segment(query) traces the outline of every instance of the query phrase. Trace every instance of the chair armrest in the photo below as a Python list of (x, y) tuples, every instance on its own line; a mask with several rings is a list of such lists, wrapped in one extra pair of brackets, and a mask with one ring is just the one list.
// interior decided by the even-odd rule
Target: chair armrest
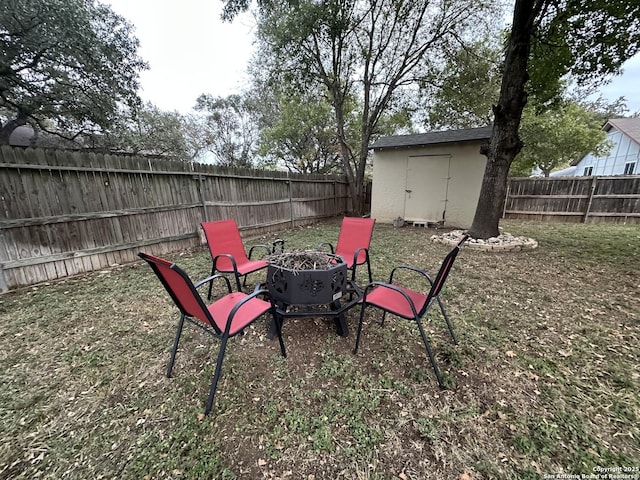
[(457, 246), (460, 247), (461, 247), (472, 237), (468, 234), (470, 233), (464, 233), (463, 237), (462, 238), (458, 243)]
[(261, 248), (265, 249), (266, 253), (266, 256), (268, 256), (272, 253), (270, 248), (267, 245), (263, 244), (258, 244), (260, 245), (255, 245), (250, 248), (248, 256), (249, 259), (252, 259), (252, 255), (254, 250), (257, 248)]
[(328, 245), (330, 249), (331, 254), (333, 254), (335, 253), (334, 248), (332, 244), (328, 242), (323, 242), (319, 244), (317, 248), (317, 251), (321, 251), (325, 249), (323, 248)]
[(271, 297), (271, 295), (268, 289), (267, 288), (267, 284), (266, 282), (262, 282), (260, 283), (256, 283), (256, 284), (252, 293), (251, 292), (251, 296), (257, 296), (261, 295), (263, 296), (265, 301), (268, 301), (274, 305), (274, 303)]
[(212, 283), (214, 280), (219, 279), (223, 279), (226, 284), (228, 292), (229, 293), (233, 292), (232, 291), (231, 286), (229, 279), (225, 276), (220, 274), (215, 274), (217, 275), (210, 276), (197, 282), (194, 286), (197, 289), (201, 286), (205, 284)]
[(394, 274), (399, 270), (404, 270), (413, 272), (418, 274), (426, 278), (430, 285), (433, 285), (433, 281), (427, 272), (421, 269), (407, 265), (400, 265), (393, 268), (390, 274), (388, 283), (392, 285)]
[(284, 248), (285, 240), (283, 239), (275, 239), (272, 244), (272, 248), (271, 252), (272, 254), (277, 253), (284, 253)]
[(232, 254), (220, 254), (215, 256), (212, 260), (213, 267), (212, 268), (212, 272), (214, 272), (217, 268), (217, 262), (220, 257), (225, 257), (229, 259), (231, 261), (233, 268), (234, 273), (238, 273), (236, 260), (235, 259)]
[(251, 298), (257, 297), (258, 296), (263, 295), (269, 298), (270, 298), (270, 292), (265, 288), (259, 284), (258, 284), (254, 290), (249, 296)]
[(358, 261), (358, 257), (362, 250), (365, 254), (365, 264), (369, 259), (368, 248), (364, 247), (360, 247), (355, 250), (353, 259), (353, 263), (354, 267), (358, 264), (357, 259)]
[[(247, 295), (234, 305), (229, 314), (227, 320), (225, 327), (225, 333), (228, 334), (231, 327), (232, 322), (235, 316), (242, 306), (253, 299), (260, 295), (269, 294), (268, 290), (260, 289), (255, 289), (251, 294)], [(259, 316), (251, 320), (249, 323), (251, 323), (256, 320)], [(271, 303), (271, 308), (273, 308), (273, 302), (269, 302)]]

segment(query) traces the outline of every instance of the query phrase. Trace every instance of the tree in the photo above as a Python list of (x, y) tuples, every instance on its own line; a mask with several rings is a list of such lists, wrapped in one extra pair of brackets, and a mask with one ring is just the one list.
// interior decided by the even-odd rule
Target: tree
[(546, 178), (555, 168), (568, 166), (570, 162), (589, 152), (595, 152), (600, 155), (607, 153), (608, 145), (605, 141), (606, 136), (595, 114), (574, 102), (570, 102), (555, 108), (550, 108), (537, 115), (533, 108), (525, 108), (522, 119), (521, 134), (523, 145), (521, 152), (516, 156), (510, 170), (511, 175), (529, 176), (534, 168), (539, 168)]
[[(314, 90), (322, 88), (332, 108), (340, 156), (344, 173), (347, 178), (354, 211), (362, 213), (364, 179), (370, 141), (379, 133), (380, 122), (384, 117), (402, 109), (402, 91), (416, 86), (432, 65), (441, 61), (440, 56), (449, 44), (459, 43), (472, 22), (479, 23), (478, 11), (487, 8), (483, 3), (472, 0), (461, 0), (436, 4), (428, 0), (361, 0), (295, 1), (277, 0), (261, 3), (259, 22), (259, 38), (262, 46), (269, 49), (277, 59), (278, 68), (285, 72), (285, 77)], [(348, 113), (354, 97), (359, 104), (358, 121), (359, 132), (355, 138), (349, 136)], [(224, 0), (227, 19), (248, 6), (246, 1)]]
[(259, 154), (263, 165), (272, 167), (283, 166), (292, 172), (305, 173), (338, 173), (340, 169), (339, 157), (335, 147), (337, 145), (331, 107), (317, 90), (305, 90), (297, 88), (284, 78), (280, 69), (272, 64), (273, 58), (266, 49), (259, 49), (253, 56), (248, 70), (253, 83), (247, 95), (253, 99), (252, 104), (256, 107), (254, 112), (260, 136)]
[(330, 105), (318, 98), (311, 95), (302, 95), (292, 92), (290, 95), (279, 95), (280, 105), (278, 113), (272, 124), (264, 127), (261, 132), (261, 142), (260, 153), (274, 157), (290, 171), (301, 173), (331, 173), (340, 169), (339, 157), (336, 147), (335, 131), (333, 125)]
[[(262, 41), (261, 46), (253, 56), (249, 70), (252, 80), (252, 87), (248, 95), (256, 99), (253, 103), (257, 108), (258, 124), (261, 134), (259, 153), (264, 165), (281, 165), (292, 171), (303, 173), (341, 173), (343, 169), (336, 136), (335, 115), (322, 85), (315, 88), (298, 75), (281, 68), (279, 61), (267, 45)], [(378, 125), (378, 131), (386, 135), (395, 133), (400, 129), (406, 129), (412, 124), (407, 110), (397, 109), (393, 112), (385, 112)], [(345, 129), (352, 143), (359, 144), (358, 137), (360, 131), (358, 114), (360, 110), (359, 99), (352, 96), (346, 104)]]
[(255, 121), (254, 108), (251, 98), (247, 94), (239, 95), (231, 95), (227, 97), (214, 97), (207, 94), (203, 94), (198, 97), (195, 109), (204, 115), (204, 134), (203, 138), (205, 149), (213, 154), (218, 164), (223, 166), (244, 167), (254, 167), (254, 159), (258, 146), (259, 133)]
[(0, 107), (6, 114), (1, 116), (0, 144), (7, 143), (11, 132), (18, 126), (30, 123), (42, 130), (71, 138), (86, 132), (108, 127), (117, 118), (118, 106), (121, 102), (133, 109), (139, 102), (137, 95), (139, 72), (147, 67), (137, 54), (138, 41), (133, 34), (131, 25), (107, 6), (90, 0), (3, 0), (0, 4)]
[(598, 124), (602, 126), (610, 119), (623, 117), (628, 115), (629, 110), (627, 107), (626, 99), (622, 97), (612, 101), (608, 101), (600, 95), (594, 100), (585, 100), (584, 95), (576, 96), (578, 95), (573, 95), (569, 98), (588, 111), (592, 113)]
[[(509, 170), (509, 176), (529, 176), (537, 166), (546, 176), (553, 170), (590, 151), (602, 152), (605, 146), (603, 142), (605, 135), (601, 128), (607, 119), (622, 116), (626, 110), (624, 98), (609, 103), (601, 97), (593, 101), (582, 100), (591, 93), (592, 89), (574, 87), (570, 91), (564, 81), (553, 81), (544, 95), (530, 96), (523, 114), (521, 128), (523, 144), (522, 150), (515, 158)], [(491, 106), (499, 96), (501, 75), (500, 70), (500, 49), (486, 39), (461, 48), (448, 59), (439, 77), (443, 79), (430, 87), (429, 98), (431, 102), (423, 109), (428, 115), (426, 122), (431, 129), (476, 127), (492, 123)], [(546, 103), (538, 104), (538, 98), (544, 98)], [(529, 70), (536, 70), (530, 61)], [(529, 84), (528, 92), (534, 88)]]
[(515, 0), (512, 27), (507, 41), (499, 101), (494, 107), (494, 125), (489, 145), (486, 150), (487, 162), (475, 215), (469, 233), (476, 238), (488, 238), (499, 234), (498, 226), (506, 193), (507, 176), (511, 165), (523, 144), (518, 134), (523, 110), (527, 102), (525, 86), (529, 79), (528, 67), (533, 44), (534, 57), (531, 63), (535, 65), (532, 94), (537, 97), (537, 104), (543, 104), (556, 98), (562, 76), (570, 74), (581, 84), (597, 81), (618, 71), (623, 62), (635, 54), (640, 47), (640, 2), (609, 2), (605, 0)]
[(192, 113), (183, 116), (182, 131), (188, 149), (190, 160), (205, 163), (209, 160), (209, 134), (205, 119), (202, 118), (202, 115)]
[(499, 45), (493, 45), (487, 38), (470, 44), (460, 46), (458, 50), (448, 57), (444, 66), (433, 85), (428, 85), (426, 93), (427, 103), (420, 109), (428, 115), (424, 122), (431, 130), (472, 128), (490, 125), (492, 121), (492, 106), (498, 98), (500, 89), (500, 60), (501, 50)]
[(183, 161), (191, 161), (195, 159), (196, 154), (193, 150), (186, 134), (190, 120), (176, 111), (163, 111), (151, 103), (146, 103), (132, 115), (128, 112), (123, 112), (121, 118), (110, 128), (104, 134), (93, 136), (94, 143), (91, 148), (101, 148), (113, 151), (169, 157)]

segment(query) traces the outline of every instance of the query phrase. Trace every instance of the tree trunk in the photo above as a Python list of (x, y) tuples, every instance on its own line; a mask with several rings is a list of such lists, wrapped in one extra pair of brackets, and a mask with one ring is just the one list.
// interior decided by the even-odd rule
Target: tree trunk
[(345, 130), (344, 105), (344, 98), (335, 86), (330, 86), (329, 90), (332, 96), (332, 101), (336, 122), (336, 131), (340, 147), (343, 170), (347, 179), (348, 187), (352, 203), (352, 210), (359, 215), (362, 208), (362, 203), (360, 200), (363, 188), (358, 186), (357, 172), (354, 173), (353, 168), (351, 164), (352, 152), (346, 141)]
[[(351, 164), (351, 152), (344, 138), (344, 127), (338, 122), (338, 132), (343, 170), (347, 179), (348, 187), (352, 203), (352, 210), (357, 213), (359, 213), (361, 206), (359, 199), (358, 184), (356, 176), (354, 174)], [(342, 115), (338, 115), (339, 120)]]
[(544, 1), (516, 0), (514, 11), (512, 29), (508, 41), (500, 94), (498, 105), (494, 106), (494, 122), (492, 134), (487, 151), (487, 162), (476, 212), (469, 232), (472, 237), (484, 239), (500, 235), (498, 227), (502, 212), (506, 194), (507, 177), (509, 169), (513, 160), (522, 147), (518, 132), (523, 109), (527, 100), (525, 85), (528, 79), (527, 68), (534, 22), (543, 2)]
[(343, 168), (347, 177), (348, 187), (352, 204), (352, 212), (353, 212), (359, 215), (361, 213), (362, 205), (361, 199), (362, 193), (362, 188), (358, 184), (357, 180), (353, 174), (349, 157), (344, 155), (349, 155), (350, 153), (348, 148), (342, 147), (342, 152)]

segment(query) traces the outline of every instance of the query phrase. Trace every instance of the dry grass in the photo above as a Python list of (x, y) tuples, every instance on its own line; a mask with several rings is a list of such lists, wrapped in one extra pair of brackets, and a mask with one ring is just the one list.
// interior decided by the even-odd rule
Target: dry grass
[[(414, 324), (390, 318), (382, 329), (373, 310), (365, 325), (359, 355), (352, 354), (358, 309), (349, 312), (350, 336), (337, 337), (331, 323), (323, 319), (288, 319), (283, 329), (289, 357), (281, 359), (276, 341), (266, 340), (266, 322), (258, 322), (230, 344), (212, 416), (201, 419), (218, 345), (193, 328), (186, 331), (171, 380), (164, 375), (177, 317), (175, 309), (148, 267), (136, 264), (1, 296), (0, 478), (166, 478), (525, 479), (561, 474), (593, 474), (595, 467), (640, 467), (640, 248), (640, 226), (624, 226), (505, 223), (504, 228), (514, 234), (536, 237), (540, 244), (538, 251), (500, 254), (462, 250), (443, 295), (461, 344), (452, 346), (444, 323), (434, 310), (429, 328), (437, 357), (450, 388), (439, 390)], [(406, 263), (435, 270), (448, 248), (428, 241), (429, 231), (376, 225), (371, 250), (375, 279), (384, 279), (393, 264)], [(335, 241), (340, 224), (334, 222), (283, 232), (288, 248), (312, 249), (321, 241)], [(205, 277), (210, 267), (208, 253), (200, 251), (171, 257), (195, 279)]]

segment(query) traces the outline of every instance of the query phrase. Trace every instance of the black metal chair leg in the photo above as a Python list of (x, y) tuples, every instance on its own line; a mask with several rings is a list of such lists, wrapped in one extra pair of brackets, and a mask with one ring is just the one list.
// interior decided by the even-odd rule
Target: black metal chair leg
[(419, 329), (422, 339), (427, 351), (428, 356), (434, 370), (438, 383), (441, 388), (445, 388), (441, 375), (431, 348), (430, 342), (424, 331), (423, 327), (419, 319), (415, 319)]
[(238, 292), (242, 292), (241, 282), (240, 281), (240, 277), (239, 275), (235, 275), (237, 290)]
[(359, 344), (361, 333), (363, 322), (365, 307), (365, 303), (363, 303), (361, 307), (361, 309), (359, 321), (357, 331), (355, 347), (354, 348), (352, 353), (357, 354), (359, 346)]
[(220, 349), (217, 360), (216, 365), (215, 371), (210, 390), (205, 410), (205, 415), (207, 415), (211, 412), (213, 404), (218, 382), (221, 374), (221, 370), (226, 348), (228, 338), (226, 335), (222, 337)]
[(372, 283), (373, 281), (372, 273), (370, 263), (368, 257), (367, 260), (367, 267), (368, 271), (369, 283)]
[[(213, 286), (213, 282), (209, 282), (208, 294), (207, 299), (210, 300), (211, 300), (212, 290)], [(210, 276), (213, 276), (215, 273), (215, 267), (212, 267), (212, 270)]]
[(435, 297), (438, 303), (446, 323), (449, 331), (452, 337), (454, 344), (458, 345), (458, 340), (454, 332), (453, 328), (447, 315), (443, 305), (439, 297)]
[(179, 322), (173, 347), (168, 367), (167, 372), (167, 377), (170, 378), (176, 355), (182, 330), (184, 325), (185, 318), (185, 314), (182, 314)]

